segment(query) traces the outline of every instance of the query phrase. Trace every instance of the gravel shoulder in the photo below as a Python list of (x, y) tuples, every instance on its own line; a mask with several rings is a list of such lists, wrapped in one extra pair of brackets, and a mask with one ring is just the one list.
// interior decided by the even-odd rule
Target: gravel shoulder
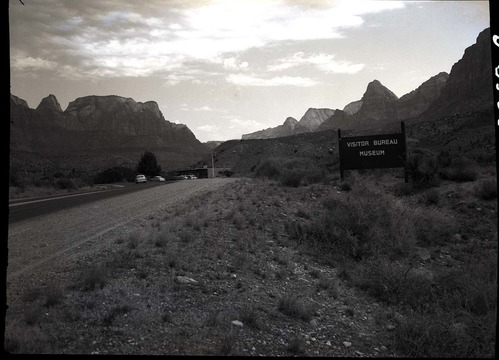
[(206, 179), (202, 180), (177, 182), (122, 196), (91, 203), (9, 225), (7, 281), (9, 297), (14, 296), (28, 285), (34, 286), (39, 279), (48, 279), (56, 271), (71, 266), (71, 262), (83, 254), (89, 255), (103, 251), (118, 237), (125, 236), (149, 216), (162, 213), (173, 207), (186, 203), (191, 197), (215, 190), (233, 181), (232, 179)]

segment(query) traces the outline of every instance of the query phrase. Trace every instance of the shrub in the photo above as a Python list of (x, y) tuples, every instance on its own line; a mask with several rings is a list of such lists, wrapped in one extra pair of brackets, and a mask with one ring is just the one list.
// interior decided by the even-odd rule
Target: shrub
[(431, 153), (419, 150), (415, 150), (414, 153), (407, 155), (406, 166), (408, 174), (413, 183), (416, 188), (425, 188), (439, 185), (440, 181), (440, 177), (441, 167), (435, 155)]
[(59, 189), (66, 190), (75, 190), (79, 188), (74, 180), (74, 179), (61, 178), (55, 181), (55, 187)]
[(49, 307), (55, 306), (61, 302), (63, 298), (63, 292), (61, 288), (55, 285), (54, 285), (47, 287), (46, 292), (44, 306)]
[(140, 234), (138, 233), (134, 233), (130, 235), (127, 241), (127, 247), (130, 249), (134, 249), (138, 248), (140, 241)]
[(471, 160), (464, 158), (459, 158), (454, 160), (451, 164), (442, 171), (442, 177), (449, 180), (460, 182), (474, 181), (478, 176), (475, 165)]
[(280, 173), (280, 168), (278, 160), (273, 158), (271, 158), (263, 161), (259, 164), (256, 167), (254, 173), (256, 177), (263, 177), (271, 179), (276, 179), (279, 177)]
[(97, 184), (106, 184), (118, 182), (125, 180), (129, 182), (133, 182), (135, 178), (135, 171), (131, 168), (119, 166), (120, 167), (113, 167), (105, 170), (99, 173), (94, 177), (93, 182)]
[(117, 306), (112, 308), (104, 317), (101, 323), (105, 326), (110, 326), (118, 315), (126, 314), (127, 313), (132, 309), (130, 306), (126, 305), (120, 305), (122, 306)]
[(452, 218), (450, 218), (442, 211), (437, 208), (424, 208), (414, 207), (411, 212), (410, 220), (413, 225), (418, 245), (427, 246), (441, 245), (450, 240), (452, 232), (455, 228), (455, 224), (453, 223)]
[(239, 312), (239, 316), (244, 325), (248, 325), (248, 326), (259, 330), (260, 326), (258, 319), (257, 313), (255, 308), (251, 306), (243, 306)]
[(82, 290), (86, 291), (93, 290), (100, 286), (101, 290), (105, 285), (107, 281), (106, 269), (104, 265), (99, 264), (90, 268), (83, 276)]
[(352, 185), (351, 187), (350, 183), (346, 182), (342, 182), (340, 185), (340, 190), (343, 191), (351, 191), (352, 189)]
[(4, 348), (4, 352), (15, 354), (47, 354), (50, 350), (50, 343), (48, 334), (40, 329), (38, 326), (28, 327), (18, 322), (14, 321), (5, 326)]
[(407, 215), (407, 209), (396, 207), (393, 201), (386, 196), (376, 193), (365, 187), (360, 187), (356, 192), (352, 192), (347, 196), (332, 196), (326, 199), (323, 204), (326, 210), (322, 215), (316, 218), (310, 228), (312, 237), (333, 248), (334, 253), (359, 260), (363, 258), (379, 254), (406, 254), (412, 247), (415, 240), (413, 227)]
[(288, 294), (280, 298), (278, 305), (278, 310), (284, 314), (294, 318), (301, 319), (305, 321), (309, 321), (312, 316), (312, 309), (304, 303), (296, 296)]
[(478, 189), (477, 193), (476, 193), (479, 198), (483, 200), (489, 200), (496, 199), (497, 197), (497, 181), (493, 180), (486, 180), (482, 182), (481, 182)]
[(421, 199), (421, 202), (427, 205), (438, 205), (438, 204), (440, 200), (440, 193), (437, 188), (436, 190), (435, 188), (429, 190), (424, 193)]
[(304, 174), (302, 172), (294, 170), (286, 170), (281, 173), (280, 180), (281, 185), (285, 186), (294, 187), (299, 187), (302, 179), (304, 178)]
[(231, 177), (234, 173), (233, 171), (229, 170), (222, 170), (224, 171), (219, 171), (219, 174), (223, 175), (227, 177)]
[(305, 342), (302, 336), (298, 334), (292, 337), (287, 347), (287, 351), (297, 355), (299, 354), (303, 354), (305, 351), (304, 347), (305, 343)]
[(229, 332), (229, 333), (223, 336), (219, 351), (219, 355), (224, 356), (232, 355), (235, 350), (236, 344), (236, 339), (235, 335), (231, 332)]

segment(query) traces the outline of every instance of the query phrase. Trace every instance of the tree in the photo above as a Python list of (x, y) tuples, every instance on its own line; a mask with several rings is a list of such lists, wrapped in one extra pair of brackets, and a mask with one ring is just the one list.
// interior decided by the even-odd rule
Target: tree
[(143, 155), (141, 157), (137, 166), (137, 172), (143, 174), (147, 177), (149, 177), (157, 175), (161, 172), (161, 166), (158, 165), (157, 162), (155, 155), (151, 152), (147, 151), (145, 151)]

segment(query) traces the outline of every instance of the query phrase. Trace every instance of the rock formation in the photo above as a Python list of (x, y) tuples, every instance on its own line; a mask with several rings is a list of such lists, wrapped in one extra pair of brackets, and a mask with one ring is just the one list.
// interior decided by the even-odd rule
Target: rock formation
[(446, 83), (449, 76), (446, 72), (441, 72), (423, 83), (415, 90), (401, 97), (397, 105), (397, 120), (402, 120), (419, 116), (422, 113), (428, 109), (432, 102), (434, 102), (440, 95), (442, 89)]
[(171, 167), (188, 166), (210, 150), (200, 143), (185, 125), (175, 124), (165, 120), (157, 104), (151, 101), (143, 103), (137, 102), (130, 98), (115, 96), (90, 96), (79, 98), (69, 103), (67, 109), (63, 112), (54, 94), (44, 98), (35, 110), (29, 108), (25, 101), (11, 94), (11, 152), (21, 151), (39, 154), (64, 154), (70, 161), (82, 155), (92, 154), (96, 161), (118, 157), (131, 163), (136, 162), (145, 150), (153, 152), (164, 169)]
[(360, 100), (354, 101), (346, 105), (343, 109), (343, 111), (349, 115), (352, 115), (358, 112), (362, 105), (362, 99)]
[(241, 135), (243, 140), (252, 139), (264, 139), (280, 137), (294, 135), (310, 131), (307, 127), (301, 126), (299, 122), (295, 119), (291, 117), (288, 117), (283, 124), (273, 128), (264, 129), (253, 133)]
[(314, 131), (328, 118), (334, 114), (334, 110), (326, 108), (309, 108), (306, 112), (302, 117), (299, 122), (300, 125), (307, 128), (310, 131)]
[(487, 106), (493, 99), (493, 73), (491, 57), (490, 32), (490, 27), (480, 33), (477, 38), (476, 43), (465, 49), (463, 57), (452, 66), (450, 73), (444, 87), (442, 88), (440, 96), (433, 102), (426, 113), (422, 115), (425, 118), (434, 118), (466, 111), (475, 111)]
[(334, 113), (334, 110), (323, 108), (319, 109), (313, 108), (309, 108), (299, 121), (298, 121), (292, 117), (288, 117), (283, 124), (273, 128), (269, 128), (251, 133), (242, 135), (242, 140), (253, 139), (264, 139), (295, 135), (308, 132), (313, 132), (329, 117)]

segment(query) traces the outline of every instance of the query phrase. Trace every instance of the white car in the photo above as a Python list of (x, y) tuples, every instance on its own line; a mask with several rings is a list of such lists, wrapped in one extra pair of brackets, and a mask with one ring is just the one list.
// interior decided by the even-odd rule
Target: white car
[(154, 176), (151, 180), (151, 181), (164, 182), (165, 180), (166, 179), (161, 176)]
[(194, 175), (192, 174), (190, 174), (186, 176), (188, 177), (187, 178), (191, 180), (196, 179), (198, 178)]
[(136, 184), (141, 183), (146, 183), (147, 181), (146, 177), (143, 175), (140, 174), (136, 176), (135, 181)]

